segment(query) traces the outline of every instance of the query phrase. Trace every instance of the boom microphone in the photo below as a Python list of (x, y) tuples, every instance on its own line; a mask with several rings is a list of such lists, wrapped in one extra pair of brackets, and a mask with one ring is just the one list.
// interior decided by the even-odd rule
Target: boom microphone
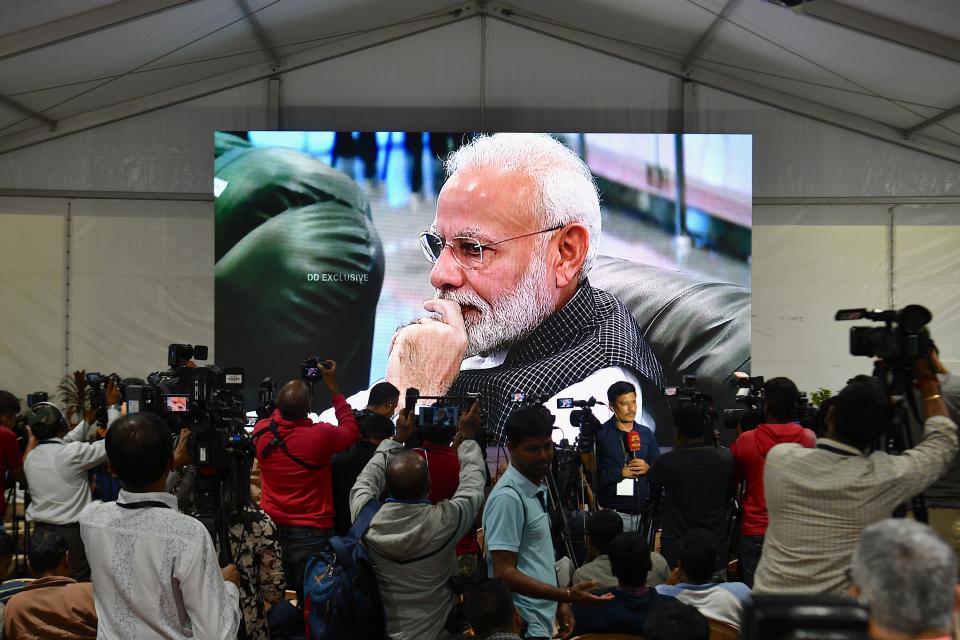
[(640, 458), (641, 441), (640, 434), (635, 431), (632, 431), (627, 434), (628, 446), (629, 449), (632, 453), (634, 459)]

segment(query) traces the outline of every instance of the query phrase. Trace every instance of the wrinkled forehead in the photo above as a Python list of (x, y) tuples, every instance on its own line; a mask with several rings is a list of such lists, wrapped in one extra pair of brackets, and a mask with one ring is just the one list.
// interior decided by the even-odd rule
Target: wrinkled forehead
[(538, 225), (539, 217), (536, 212), (535, 183), (528, 175), (517, 171), (500, 172), (486, 167), (455, 172), (444, 185), (438, 198), (436, 215), (430, 230), (445, 238), (460, 236), (472, 237), (482, 242), (490, 242), (532, 230)]

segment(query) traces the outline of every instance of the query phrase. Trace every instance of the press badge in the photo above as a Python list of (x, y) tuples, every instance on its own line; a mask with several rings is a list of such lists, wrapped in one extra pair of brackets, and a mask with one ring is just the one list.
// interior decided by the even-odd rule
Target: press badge
[(617, 485), (617, 489), (616, 496), (634, 496), (634, 489), (635, 481), (632, 479), (622, 479)]

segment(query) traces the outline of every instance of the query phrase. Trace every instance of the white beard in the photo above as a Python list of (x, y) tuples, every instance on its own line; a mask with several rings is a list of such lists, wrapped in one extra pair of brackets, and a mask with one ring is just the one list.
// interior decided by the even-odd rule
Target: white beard
[(499, 351), (507, 348), (526, 336), (554, 311), (554, 303), (548, 294), (546, 283), (546, 262), (542, 259), (532, 261), (513, 292), (505, 294), (490, 304), (474, 292), (462, 291), (438, 291), (434, 297), (454, 301), (462, 306), (473, 305), (479, 312), (479, 318), (465, 316), (465, 326), (467, 337), (466, 357)]

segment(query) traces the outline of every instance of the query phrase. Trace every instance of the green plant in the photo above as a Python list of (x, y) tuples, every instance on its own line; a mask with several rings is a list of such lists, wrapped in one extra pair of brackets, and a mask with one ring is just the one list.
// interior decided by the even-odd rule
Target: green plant
[(827, 398), (831, 397), (832, 393), (831, 390), (822, 387), (809, 394), (810, 400), (813, 405), (819, 407)]

